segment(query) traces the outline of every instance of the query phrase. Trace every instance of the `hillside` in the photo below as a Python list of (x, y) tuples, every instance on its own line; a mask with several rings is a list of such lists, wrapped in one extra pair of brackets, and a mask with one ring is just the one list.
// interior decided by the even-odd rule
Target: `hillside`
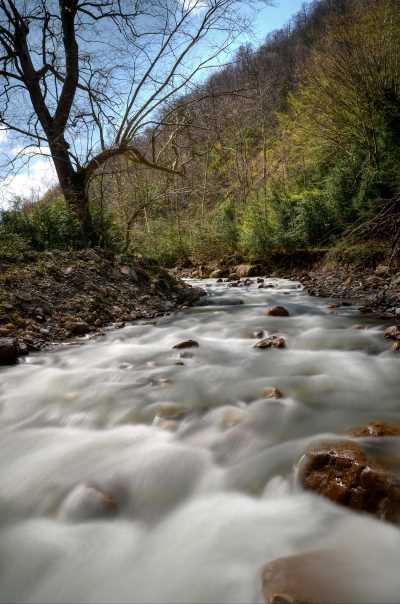
[[(400, 15), (396, 0), (318, 0), (307, 5), (286, 27), (269, 35), (261, 47), (242, 46), (232, 61), (212, 74), (205, 82), (188, 93), (165, 103), (151, 126), (136, 140), (148, 164), (113, 156), (90, 180), (91, 212), (97, 246), (152, 258), (165, 266), (199, 265), (234, 256), (237, 261), (267, 261), (277, 255), (335, 248), (334, 257), (358, 257), (370, 265), (383, 254), (386, 263), (395, 266), (399, 256), (400, 130)], [(8, 236), (8, 246), (20, 245), (21, 239), (37, 250), (82, 247), (77, 220), (68, 207), (58, 189), (53, 190), (39, 204), (16, 200), (14, 209), (3, 213), (0, 226), (3, 239)], [(181, 166), (180, 175), (150, 168), (148, 162), (158, 160), (164, 165)]]

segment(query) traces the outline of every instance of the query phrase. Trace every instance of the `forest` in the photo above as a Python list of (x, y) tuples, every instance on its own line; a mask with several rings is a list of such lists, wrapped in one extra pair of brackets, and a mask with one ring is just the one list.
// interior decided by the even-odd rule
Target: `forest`
[[(115, 154), (95, 166), (88, 189), (92, 230), (90, 243), (128, 254), (148, 256), (167, 266), (208, 262), (229, 255), (251, 260), (268, 258), (272, 253), (311, 249), (331, 250), (332, 255), (354, 257), (363, 263), (378, 249), (392, 259), (398, 254), (400, 171), (400, 13), (397, 0), (318, 0), (308, 4), (282, 29), (271, 33), (260, 47), (241, 46), (232, 60), (184, 94), (167, 99), (156, 109), (157, 117), (136, 139), (137, 158)], [(56, 186), (38, 201), (18, 198), (1, 215), (1, 246), (43, 249), (85, 247), (79, 217)], [(154, 169), (161, 157), (163, 164), (180, 169)], [(143, 163), (137, 157), (153, 158)]]

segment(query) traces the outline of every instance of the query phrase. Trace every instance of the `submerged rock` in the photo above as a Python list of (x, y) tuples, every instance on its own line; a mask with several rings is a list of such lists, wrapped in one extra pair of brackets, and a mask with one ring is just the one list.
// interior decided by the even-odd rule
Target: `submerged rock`
[(11, 365), (16, 363), (18, 358), (18, 344), (16, 338), (2, 337), (0, 339), (0, 365)]
[(178, 343), (173, 346), (173, 349), (186, 349), (190, 348), (199, 347), (199, 343), (197, 341), (189, 339)]
[[(182, 419), (187, 415), (188, 409), (184, 406), (178, 403), (170, 402), (165, 402), (163, 403), (157, 403), (149, 407), (149, 410), (154, 419), (158, 418), (169, 419), (173, 419), (177, 420)], [(156, 424), (157, 422), (160, 420), (156, 420)]]
[(286, 340), (282, 336), (272, 335), (257, 342), (254, 346), (254, 348), (262, 349), (266, 349), (273, 348), (281, 349), (286, 347)]
[(280, 317), (286, 317), (291, 316), (289, 312), (285, 307), (281, 306), (276, 306), (266, 309), (265, 313), (267, 316)]
[(271, 399), (280, 399), (284, 397), (284, 396), (281, 390), (275, 387), (271, 387), (264, 390), (262, 394), (264, 398)]
[(351, 430), (350, 434), (355, 437), (371, 437), (400, 436), (400, 424), (393, 424), (381, 421), (373, 421), (365, 426), (359, 427)]
[(221, 420), (221, 429), (228, 429), (235, 426), (239, 425), (243, 420), (246, 416), (245, 411), (239, 408), (231, 408), (226, 410)]
[(114, 516), (118, 510), (118, 506), (112, 495), (106, 493), (94, 486), (87, 484), (80, 484), (75, 487), (68, 495), (61, 506), (59, 516), (64, 520), (77, 521), (81, 521), (105, 517)]
[(332, 501), (357, 511), (367, 512), (374, 515), (380, 519), (396, 522), (400, 517), (400, 485), (395, 476), (367, 455), (359, 444), (352, 441), (327, 441), (308, 449), (302, 459), (300, 466), (300, 478), (304, 487), (326, 497)]

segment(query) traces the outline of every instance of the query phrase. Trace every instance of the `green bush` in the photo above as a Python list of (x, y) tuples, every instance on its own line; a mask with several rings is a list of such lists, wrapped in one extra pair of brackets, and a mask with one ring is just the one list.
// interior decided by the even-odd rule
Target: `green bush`
[(7, 259), (12, 259), (22, 257), (27, 252), (31, 249), (28, 241), (21, 236), (17, 234), (8, 232), (0, 225), (0, 258)]
[(14, 203), (12, 209), (4, 210), (0, 217), (1, 230), (4, 236), (21, 238), (35, 250), (58, 249), (73, 249), (81, 246), (81, 232), (79, 222), (77, 218), (68, 207), (63, 197), (58, 197), (50, 202), (40, 201), (36, 203), (27, 203), (17, 199)]

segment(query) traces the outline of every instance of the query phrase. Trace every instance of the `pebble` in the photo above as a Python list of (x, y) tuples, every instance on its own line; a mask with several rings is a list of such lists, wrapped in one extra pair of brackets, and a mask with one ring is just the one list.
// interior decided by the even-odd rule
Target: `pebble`
[(254, 345), (254, 348), (262, 349), (266, 349), (273, 348), (281, 349), (286, 347), (286, 339), (280, 336), (274, 335), (261, 340)]

